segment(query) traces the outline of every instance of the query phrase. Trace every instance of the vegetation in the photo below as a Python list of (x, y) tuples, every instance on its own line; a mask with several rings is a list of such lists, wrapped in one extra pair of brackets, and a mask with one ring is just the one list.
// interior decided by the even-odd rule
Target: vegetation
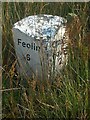
[[(6, 2), (2, 3), (2, 55), (3, 63), (2, 80), (2, 92), (3, 118), (46, 118), (46, 119), (50, 118), (57, 119), (55, 118), (64, 119), (72, 119), (89, 120), (90, 118), (89, 114), (90, 106), (89, 102), (90, 100), (90, 95), (89, 97), (90, 91), (90, 86), (89, 82), (90, 76), (90, 57), (89, 53), (90, 49), (90, 45), (87, 43), (90, 43), (90, 37), (88, 37), (90, 33), (89, 28), (90, 24), (89, 17), (90, 10), (89, 9), (90, 6), (89, 3), (42, 3), (16, 2)], [(46, 81), (40, 81), (34, 78), (32, 79), (28, 77), (24, 78), (20, 77), (20, 76), (16, 69), (17, 57), (16, 59), (15, 51), (13, 43), (13, 37), (12, 28), (14, 23), (18, 21), (27, 16), (37, 14), (45, 14), (43, 13), (47, 14), (58, 15), (64, 17), (68, 20), (67, 29), (69, 37), (69, 47), (68, 51), (69, 57), (68, 63), (66, 67), (60, 73), (57, 77), (53, 78), (53, 84), (49, 81), (45, 80)], [(26, 86), (22, 85), (22, 81), (26, 81), (27, 82)]]

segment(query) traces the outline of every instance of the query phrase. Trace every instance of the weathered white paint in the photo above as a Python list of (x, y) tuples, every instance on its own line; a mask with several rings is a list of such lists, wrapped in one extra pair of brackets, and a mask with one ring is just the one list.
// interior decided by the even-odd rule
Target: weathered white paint
[(13, 31), (14, 42), (16, 54), (19, 62), (20, 67), (19, 69), (21, 72), (21, 74), (26, 73), (24, 74), (31, 75), (34, 73), (38, 76), (42, 78), (43, 75), (49, 74), (49, 71), (59, 70), (62, 69), (63, 65), (65, 64), (66, 58), (66, 57), (62, 51), (62, 47), (64, 35), (66, 29), (65, 24), (67, 22), (66, 19), (63, 18), (58, 16), (48, 15), (33, 15), (35, 16), (30, 16), (25, 18), (18, 22), (14, 24)]

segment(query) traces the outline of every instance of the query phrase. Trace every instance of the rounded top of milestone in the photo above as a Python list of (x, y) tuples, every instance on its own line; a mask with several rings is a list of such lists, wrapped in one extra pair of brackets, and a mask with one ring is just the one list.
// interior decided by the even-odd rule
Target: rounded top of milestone
[[(65, 23), (67, 22), (65, 18), (58, 16), (49, 15), (43, 14), (39, 14), (41, 15), (37, 15), (29, 16), (25, 18), (20, 21), (15, 23), (14, 26), (14, 28), (18, 29), (22, 32), (26, 34), (31, 37), (36, 38), (34, 39), (40, 40), (41, 37), (43, 40), (47, 40), (51, 39), (50, 40), (54, 38), (60, 28), (65, 28)], [(63, 37), (63, 34), (62, 35)]]

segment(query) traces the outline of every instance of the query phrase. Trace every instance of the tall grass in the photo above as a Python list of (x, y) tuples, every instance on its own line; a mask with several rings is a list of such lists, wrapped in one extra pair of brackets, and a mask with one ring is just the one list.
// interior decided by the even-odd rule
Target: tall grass
[[(86, 120), (90, 118), (89, 113), (90, 108), (89, 99), (90, 99), (89, 95), (90, 91), (89, 87), (90, 87), (89, 83), (90, 75), (88, 71), (90, 71), (90, 69), (89, 46), (88, 42), (89, 38), (87, 36), (89, 33), (89, 27), (88, 29), (89, 21), (89, 4), (87, 3), (28, 3), (30, 2), (24, 3), (18, 3), (20, 2), (14, 3), (16, 2), (10, 3), (7, 2), (2, 4), (2, 50), (3, 64), (2, 91), (3, 97), (2, 101), (3, 109), (3, 118), (54, 118), (54, 119), (58, 118), (63, 119), (61, 118), (70, 119), (78, 119), (82, 120), (82, 119)], [(64, 17), (68, 20), (67, 29), (67, 30), (69, 37), (69, 46), (68, 50), (69, 58), (67, 65), (60, 73), (56, 78), (55, 76), (53, 83), (49, 81), (45, 80), (40, 81), (38, 80), (34, 77), (32, 79), (28, 77), (24, 78), (20, 77), (19, 73), (17, 72), (16, 67), (17, 59), (15, 53), (15, 49), (13, 43), (13, 37), (12, 28), (14, 23), (29, 15), (33, 15), (36, 14), (47, 14), (58, 15)], [(26, 81), (26, 86), (20, 83), (24, 82), (22, 81)]]

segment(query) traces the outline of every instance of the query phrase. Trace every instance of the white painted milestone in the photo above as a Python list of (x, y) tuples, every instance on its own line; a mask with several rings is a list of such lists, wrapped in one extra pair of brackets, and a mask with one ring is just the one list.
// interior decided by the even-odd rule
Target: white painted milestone
[(59, 72), (65, 64), (67, 59), (66, 51), (67, 43), (65, 38), (66, 24), (66, 19), (59, 16), (48, 15), (44, 14), (45, 15), (40, 14), (42, 15), (35, 15), (27, 17), (15, 23), (13, 29), (13, 33), (15, 49), (19, 64), (19, 69), (21, 74), (25, 74), (30, 75), (34, 74), (40, 77), (41, 77), (44, 75), (49, 75), (51, 70), (51, 72), (55, 71)]

